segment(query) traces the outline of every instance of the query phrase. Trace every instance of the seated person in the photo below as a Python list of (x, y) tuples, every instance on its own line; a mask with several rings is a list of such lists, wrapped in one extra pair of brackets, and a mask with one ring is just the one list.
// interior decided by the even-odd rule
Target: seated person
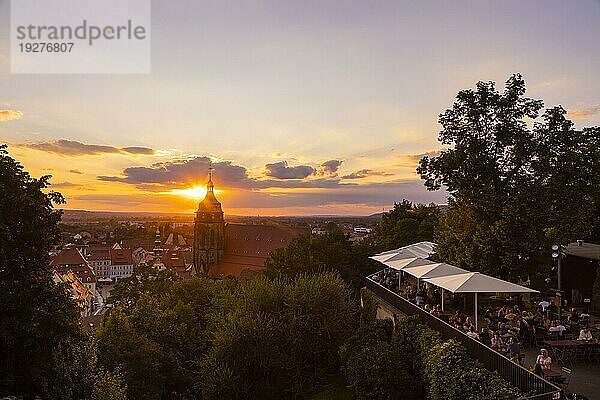
[(474, 324), (472, 323), (471, 318), (467, 316), (463, 324), (463, 328), (465, 331), (469, 331), (472, 328), (474, 328)]
[(507, 334), (508, 332), (508, 327), (505, 321), (503, 320), (501, 320), (498, 324), (498, 331), (499, 335), (503, 336)]
[(593, 336), (592, 335), (589, 327), (587, 326), (585, 326), (580, 332), (580, 334), (577, 340), (587, 340), (585, 341), (593, 340)]
[(481, 329), (481, 333), (479, 335), (479, 340), (484, 344), (491, 347), (491, 336), (488, 328), (484, 327)]
[(580, 315), (579, 317), (582, 323), (588, 323), (590, 319), (590, 315), (587, 310), (584, 310)]
[(469, 331), (465, 334), (475, 340), (479, 340), (480, 339), (479, 336), (475, 330), (475, 328), (474, 327), (470, 327)]
[(492, 338), (491, 341), (491, 347), (496, 350), (499, 351), (503, 351), (505, 347), (504, 341), (497, 331)]
[(575, 308), (571, 308), (570, 312), (568, 316), (568, 321), (572, 323), (577, 323), (579, 320), (579, 316)]
[(563, 334), (563, 333), (566, 329), (560, 322), (556, 321), (552, 321), (551, 326), (548, 330), (548, 332), (557, 332), (561, 337)]
[(415, 303), (418, 307), (419, 306), (424, 303), (424, 300), (421, 292), (418, 292), (415, 298)]
[(518, 357), (520, 353), (520, 346), (518, 342), (513, 338), (511, 337), (508, 342), (507, 350), (509, 358), (511, 358), (515, 356), (516, 355), (518, 359)]
[(552, 360), (550, 356), (549, 358), (548, 352), (546, 349), (542, 348), (536, 360), (536, 365), (538, 365), (541, 367), (542, 371), (549, 371), (551, 368)]

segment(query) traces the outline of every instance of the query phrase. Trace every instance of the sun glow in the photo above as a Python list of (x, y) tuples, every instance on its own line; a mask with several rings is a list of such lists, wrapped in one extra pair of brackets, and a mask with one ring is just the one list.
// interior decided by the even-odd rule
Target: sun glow
[[(173, 189), (167, 192), (162, 193), (165, 194), (176, 195), (196, 199), (201, 199), (205, 197), (207, 192), (206, 187), (196, 186), (191, 188), (181, 189)], [(220, 190), (215, 190), (215, 193), (219, 193), (223, 191)]]

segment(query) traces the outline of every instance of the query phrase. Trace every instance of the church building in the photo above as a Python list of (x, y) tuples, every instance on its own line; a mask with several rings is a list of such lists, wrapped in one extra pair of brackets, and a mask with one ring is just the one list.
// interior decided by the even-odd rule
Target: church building
[(264, 268), (265, 263), (272, 251), (276, 249), (285, 247), (298, 236), (310, 233), (308, 229), (280, 226), (258, 225), (234, 224), (225, 222), (221, 204), (215, 196), (211, 172), (208, 179), (206, 196), (199, 204), (198, 209), (195, 214), (193, 253), (195, 272), (215, 279), (222, 279), (229, 276), (248, 278), (252, 276)]

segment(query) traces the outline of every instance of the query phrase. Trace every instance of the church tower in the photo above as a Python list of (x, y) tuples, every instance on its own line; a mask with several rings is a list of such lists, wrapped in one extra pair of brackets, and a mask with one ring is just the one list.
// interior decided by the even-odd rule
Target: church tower
[(207, 192), (205, 198), (200, 202), (195, 216), (194, 237), (194, 263), (195, 269), (198, 274), (206, 275), (210, 267), (217, 264), (223, 256), (225, 245), (225, 224), (221, 204), (216, 198), (214, 194), (214, 185), (212, 181), (212, 171), (210, 171), (207, 186)]

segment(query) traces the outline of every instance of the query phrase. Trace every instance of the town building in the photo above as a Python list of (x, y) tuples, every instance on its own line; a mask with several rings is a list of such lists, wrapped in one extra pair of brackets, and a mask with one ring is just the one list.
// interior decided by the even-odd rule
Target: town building
[(61, 275), (72, 272), (87, 289), (89, 289), (94, 296), (96, 292), (96, 276), (93, 269), (90, 264), (85, 258), (79, 249), (75, 247), (70, 247), (62, 250), (51, 259), (51, 265), (54, 270)]
[(110, 279), (117, 281), (117, 280), (131, 276), (133, 272), (133, 258), (131, 249), (127, 248), (123, 248), (117, 242), (110, 250), (111, 263), (110, 267), (109, 274)]
[(214, 192), (214, 186), (211, 172), (207, 185), (207, 193), (204, 199), (200, 202), (195, 216), (193, 257), (194, 269), (195, 273), (218, 279), (222, 279), (228, 276), (247, 278), (264, 269), (266, 260), (274, 250), (285, 247), (298, 236), (311, 234), (308, 229), (280, 226), (233, 224), (225, 223), (221, 204), (216, 198)]
[(94, 294), (80, 280), (72, 271), (64, 272), (59, 272), (56, 270), (53, 271), (53, 279), (55, 284), (64, 284), (81, 311), (81, 316), (86, 317), (91, 315), (93, 308)]

